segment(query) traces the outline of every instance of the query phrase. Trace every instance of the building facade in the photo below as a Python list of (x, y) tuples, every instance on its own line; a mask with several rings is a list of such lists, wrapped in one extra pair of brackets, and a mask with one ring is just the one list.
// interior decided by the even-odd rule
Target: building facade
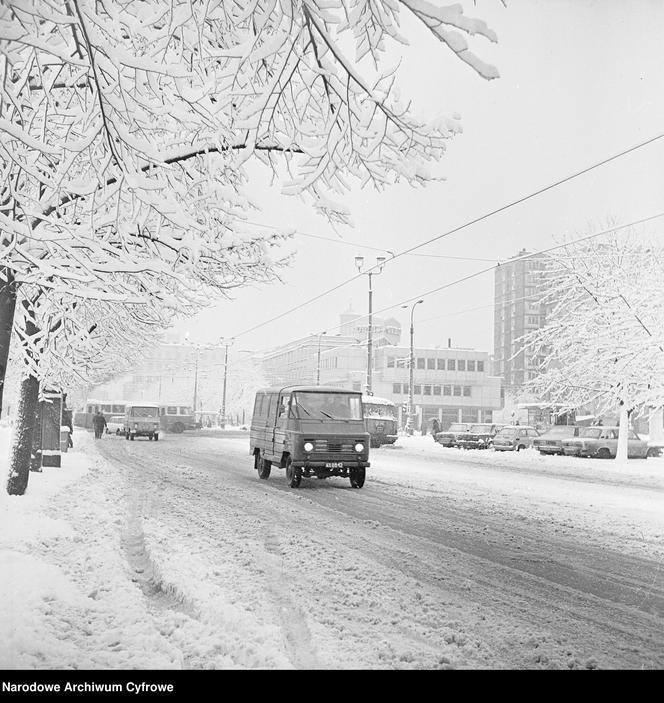
[[(446, 348), (414, 348), (413, 397), (417, 428), (428, 427), (434, 416), (445, 429), (452, 422), (491, 422), (493, 413), (501, 407), (501, 380), (491, 375), (489, 352), (450, 347)], [(366, 318), (343, 313), (341, 328), (347, 333), (339, 335), (311, 335), (271, 350), (263, 355), (263, 374), (271, 385), (303, 383), (337, 386), (363, 392), (365, 387), (367, 362)], [(405, 426), (409, 387), (409, 368), (410, 348), (399, 345), (401, 329), (396, 319), (374, 320), (374, 339), (372, 377), (373, 395), (393, 400), (398, 409), (400, 425)], [(366, 327), (361, 328), (361, 319)]]
[(546, 307), (539, 302), (541, 297), (540, 278), (547, 265), (542, 257), (533, 255), (529, 257), (528, 252), (524, 249), (511, 259), (496, 267), (494, 277), (494, 373), (502, 378), (506, 392), (511, 393), (517, 392), (524, 383), (536, 375), (541, 359), (523, 350), (521, 337), (545, 325), (546, 319)]

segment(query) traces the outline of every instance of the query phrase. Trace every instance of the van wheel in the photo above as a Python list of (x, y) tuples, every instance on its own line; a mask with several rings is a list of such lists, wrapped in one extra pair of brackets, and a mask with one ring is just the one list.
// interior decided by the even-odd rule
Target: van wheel
[(259, 479), (265, 480), (269, 478), (271, 471), (271, 462), (261, 457), (257, 457), (257, 467)]
[(362, 488), (365, 482), (366, 475), (366, 471), (365, 467), (356, 468), (350, 469), (349, 477), (352, 488)]
[(517, 447), (517, 451), (525, 450), (526, 449), (525, 445), (521, 444), (520, 443)]
[(299, 468), (293, 468), (291, 460), (289, 457), (286, 464), (286, 475), (289, 487), (294, 488), (298, 488), (300, 485), (302, 477), (302, 470)]

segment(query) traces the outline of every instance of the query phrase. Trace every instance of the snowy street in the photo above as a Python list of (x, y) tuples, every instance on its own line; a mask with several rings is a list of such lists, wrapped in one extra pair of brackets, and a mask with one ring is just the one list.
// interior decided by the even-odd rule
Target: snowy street
[[(365, 488), (354, 491), (346, 479), (304, 480), (298, 490), (288, 488), (282, 471), (274, 470), (268, 481), (259, 481), (247, 452), (247, 433), (165, 436), (158, 443), (107, 436), (100, 443), (80, 431), (76, 451), (64, 456), (62, 469), (47, 469), (31, 478), (31, 487), (83, 459), (89, 469), (45, 502), (59, 527), (39, 522), (24, 546), (45, 572), (56, 571), (48, 598), (36, 593), (30, 622), (35, 632), (21, 632), (20, 620), (2, 653), (4, 667), (275, 668), (661, 668), (664, 664), (664, 583), (662, 573), (664, 459), (633, 460), (623, 468), (610, 461), (541, 457), (531, 450), (517, 454), (445, 449), (426, 437), (401, 438), (397, 446), (373, 451)], [(2, 557), (20, 568), (17, 554)], [(16, 499), (5, 499), (3, 506), (17, 506)]]

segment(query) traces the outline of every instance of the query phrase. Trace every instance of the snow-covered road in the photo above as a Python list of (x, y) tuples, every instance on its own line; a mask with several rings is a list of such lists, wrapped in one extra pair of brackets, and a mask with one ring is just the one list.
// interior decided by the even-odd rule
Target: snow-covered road
[(160, 443), (114, 440), (98, 443), (103, 455), (123, 473), (126, 506), (125, 543), (139, 556), (138, 567), (162, 585), (158, 593), (149, 583), (144, 590), (157, 611), (172, 610), (218, 635), (200, 638), (193, 649), (183, 648), (182, 666), (341, 667), (661, 667), (664, 663), (663, 464), (660, 460), (633, 462), (619, 470), (612, 462), (541, 457), (533, 452), (515, 455), (447, 450), (424, 438), (403, 439), (399, 446), (374, 452), (369, 478), (364, 490), (352, 490), (345, 479), (303, 481), (300, 490), (289, 489), (280, 470), (266, 482), (258, 480), (247, 452), (247, 437), (168, 437)]
[(288, 488), (282, 472), (274, 469), (269, 481), (259, 481), (252, 467), (246, 434), (166, 435), (158, 443), (105, 436), (100, 443), (79, 430), (74, 451), (63, 456), (63, 467), (32, 475), (27, 497), (1, 499), (0, 557), (2, 602), (11, 604), (0, 619), (0, 664), (6, 668), (365, 668), (662, 668), (664, 664), (664, 459), (633, 461), (624, 467), (610, 461), (542, 457), (531, 451), (513, 454), (445, 449), (425, 437), (401, 438), (398, 446), (374, 450), (366, 486), (354, 491), (346, 479), (304, 480), (298, 490)]

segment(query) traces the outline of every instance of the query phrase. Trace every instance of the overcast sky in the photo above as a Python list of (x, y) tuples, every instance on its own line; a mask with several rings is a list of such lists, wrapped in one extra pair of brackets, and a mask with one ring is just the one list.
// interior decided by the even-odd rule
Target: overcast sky
[[(262, 350), (314, 332), (337, 333), (338, 314), (349, 307), (366, 314), (368, 301), (366, 276), (277, 321), (245, 332), (355, 275), (354, 256), (361, 253), (371, 265), (380, 252), (359, 245), (398, 252), (435, 237), (639, 143), (664, 132), (664, 4), (659, 0), (510, 0), (504, 8), (499, 0), (463, 2), (467, 15), (484, 19), (498, 34), (497, 46), (479, 37), (469, 38), (470, 46), (479, 57), (497, 67), (502, 77), (487, 83), (419, 27), (403, 23), (412, 45), (403, 49), (400, 84), (404, 97), (411, 96), (419, 114), (428, 115), (460, 113), (464, 132), (451, 141), (438, 171), (446, 180), (418, 190), (399, 185), (380, 193), (367, 190), (354, 193), (347, 199), (356, 227), (334, 230), (297, 199), (282, 197), (257, 168), (254, 195), (263, 207), (253, 221), (302, 232), (288, 246), (296, 252), (292, 266), (283, 272), (283, 284), (234, 291), (232, 300), (220, 302), (180, 326), (195, 341), (211, 343), (222, 337), (235, 337), (234, 349)], [(469, 227), (388, 264), (374, 280), (374, 312), (396, 305), (386, 313), (401, 320), (406, 344), (410, 314), (399, 303), (493, 265), (525, 248), (536, 250), (554, 245), (562, 236), (577, 236), (604, 228), (609, 217), (622, 224), (664, 211), (664, 138), (563, 185)], [(415, 345), (420, 346), (455, 345), (493, 352), (493, 272), (427, 296), (415, 313)], [(664, 217), (649, 228), (653, 232), (664, 230)], [(332, 238), (329, 242), (306, 235)]]

